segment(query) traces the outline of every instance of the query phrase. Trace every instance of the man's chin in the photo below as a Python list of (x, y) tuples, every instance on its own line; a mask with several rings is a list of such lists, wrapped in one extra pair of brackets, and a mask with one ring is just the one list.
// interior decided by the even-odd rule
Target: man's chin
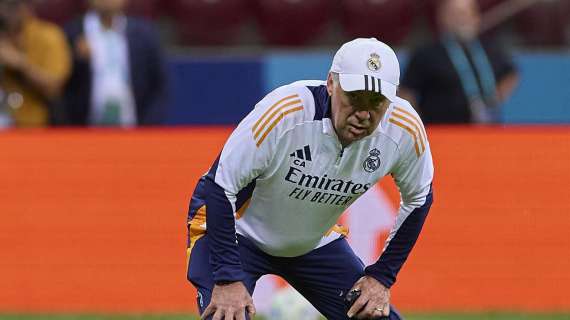
[(369, 134), (367, 132), (357, 135), (349, 132), (346, 136), (345, 134), (344, 140), (350, 143), (355, 142), (364, 138)]

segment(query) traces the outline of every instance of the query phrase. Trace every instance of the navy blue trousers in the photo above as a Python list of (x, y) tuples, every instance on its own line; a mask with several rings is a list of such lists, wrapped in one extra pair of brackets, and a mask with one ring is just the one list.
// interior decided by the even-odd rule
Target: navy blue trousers
[[(350, 247), (346, 239), (341, 238), (301, 256), (295, 257), (274, 257), (263, 252), (254, 245), (250, 240), (238, 235), (238, 241), (242, 266), (246, 276), (243, 282), (251, 295), (254, 291), (256, 282), (262, 275), (273, 274), (282, 277), (300, 293), (323, 315), (330, 320), (343, 320), (348, 319), (344, 302), (344, 297), (358, 279), (364, 275), (364, 265)], [(191, 252), (187, 278), (198, 289), (198, 306), (201, 314), (209, 304), (214, 283), (211, 266), (209, 260), (208, 234), (197, 240)], [(395, 308), (391, 306), (391, 314), (386, 319), (395, 320), (402, 319)]]

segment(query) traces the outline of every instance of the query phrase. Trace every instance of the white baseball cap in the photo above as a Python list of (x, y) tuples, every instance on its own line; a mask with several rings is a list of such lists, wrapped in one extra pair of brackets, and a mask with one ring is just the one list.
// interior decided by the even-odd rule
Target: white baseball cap
[(340, 86), (345, 91), (352, 91), (363, 90), (379, 92), (391, 101), (395, 101), (400, 72), (399, 63), (396, 55), (392, 48), (375, 38), (358, 38), (342, 45), (334, 56), (330, 72), (334, 72), (339, 74)]

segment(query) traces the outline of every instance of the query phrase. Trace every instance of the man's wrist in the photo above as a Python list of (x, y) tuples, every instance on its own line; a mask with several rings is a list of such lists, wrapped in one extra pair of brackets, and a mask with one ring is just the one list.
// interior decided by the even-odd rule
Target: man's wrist
[(245, 274), (240, 266), (234, 265), (232, 266), (225, 266), (221, 268), (214, 272), (214, 283), (218, 284), (221, 283), (231, 283), (245, 280)]
[(365, 275), (373, 278), (379, 282), (385, 287), (389, 289), (391, 288), (395, 281), (395, 277), (393, 275), (389, 274), (386, 273), (386, 269), (381, 266), (379, 261), (376, 263), (365, 268)]

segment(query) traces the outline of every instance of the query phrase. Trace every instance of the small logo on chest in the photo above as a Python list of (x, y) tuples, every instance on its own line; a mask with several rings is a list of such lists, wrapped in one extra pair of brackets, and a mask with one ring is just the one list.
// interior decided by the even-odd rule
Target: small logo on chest
[(308, 162), (312, 161), (311, 153), (309, 144), (304, 146), (305, 147), (296, 150), (290, 154), (290, 157), (294, 159), (293, 163), (298, 166), (302, 167), (306, 167), (305, 161), (309, 161)]
[(363, 163), (363, 167), (365, 171), (371, 173), (377, 170), (380, 166), (381, 165), (380, 152), (378, 149), (375, 148), (370, 151), (369, 152), (369, 156), (365, 159)]

